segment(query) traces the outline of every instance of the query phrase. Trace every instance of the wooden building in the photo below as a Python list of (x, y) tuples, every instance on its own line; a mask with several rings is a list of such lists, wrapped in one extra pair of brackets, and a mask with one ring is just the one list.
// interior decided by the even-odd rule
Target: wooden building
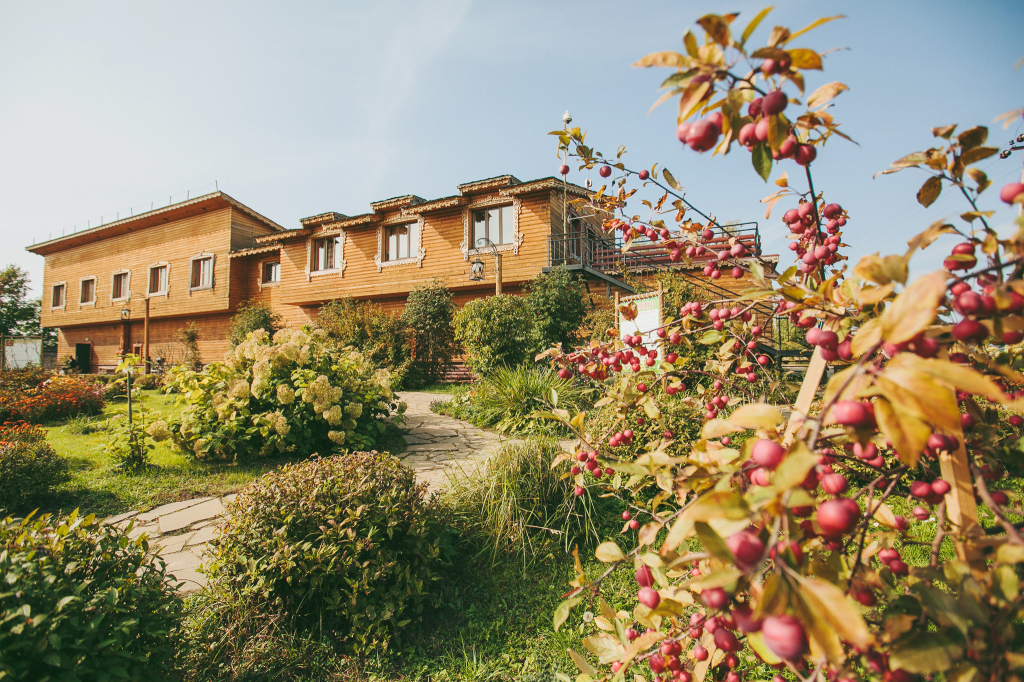
[[(101, 371), (114, 367), (121, 352), (144, 353), (147, 337), (150, 358), (162, 357), (173, 363), (181, 348), (173, 339), (191, 321), (198, 325), (202, 362), (218, 361), (227, 349), (226, 332), (231, 317), (243, 301), (266, 302), (293, 327), (312, 322), (325, 301), (346, 297), (372, 301), (399, 312), (413, 288), (441, 277), (458, 305), (495, 292), (496, 256), (500, 255), (502, 293), (518, 294), (536, 274), (559, 265), (583, 274), (593, 300), (633, 291), (621, 278), (622, 267), (654, 269), (666, 267), (655, 258), (626, 261), (599, 229), (600, 217), (580, 215), (571, 208), (571, 199), (588, 196), (588, 190), (552, 177), (526, 182), (509, 175), (458, 185), (458, 194), (430, 201), (408, 195), (371, 203), (369, 212), (352, 217), (329, 211), (302, 220), (299, 229), (286, 229), (220, 191), (27, 248), (45, 258), (42, 325), (59, 328), (59, 359), (74, 356), (83, 370)], [(742, 239), (750, 251), (761, 254), (756, 230)], [(471, 278), (475, 261), (483, 263), (483, 279)]]

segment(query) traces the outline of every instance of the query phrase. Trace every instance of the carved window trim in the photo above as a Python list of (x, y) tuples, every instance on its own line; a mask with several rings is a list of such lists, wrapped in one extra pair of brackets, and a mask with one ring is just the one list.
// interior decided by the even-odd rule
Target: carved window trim
[[(52, 284), (51, 287), (51, 299), (50, 310), (59, 310), (63, 311), (66, 310), (67, 302), (67, 281), (60, 281)], [(57, 306), (53, 306), (53, 291), (59, 287), (62, 289), (61, 304)]]
[[(161, 297), (167, 298), (171, 287), (170, 280), (170, 262), (162, 261), (150, 265), (147, 270), (147, 278), (145, 290), (146, 292), (146, 298)], [(165, 286), (164, 291), (150, 292), (150, 287), (153, 270), (161, 267), (166, 268), (166, 275)]]
[[(347, 236), (346, 232), (342, 229), (334, 229), (317, 232), (308, 239), (306, 244), (307, 250), (305, 273), (308, 282), (314, 277), (335, 274), (339, 277), (342, 277), (347, 264), (344, 257), (344, 253)], [(335, 268), (323, 270), (312, 270), (312, 261), (314, 254), (313, 250), (315, 241), (329, 237), (338, 237), (339, 241), (338, 264)]]
[(479, 248), (471, 248), (471, 232), (472, 228), (471, 219), (474, 210), (510, 204), (510, 197), (494, 196), (472, 202), (463, 208), (463, 219), (464, 237), (459, 246), (467, 262), (472, 256), (511, 251), (517, 256), (525, 238), (520, 229), (520, 220), (522, 208), (521, 198), (515, 196), (511, 197), (511, 202), (513, 218), (513, 238), (511, 243)]
[[(257, 284), (259, 291), (262, 291), (264, 287), (276, 287), (280, 285), (280, 277), (281, 273), (280, 268), (280, 257), (273, 258), (268, 258), (258, 261), (257, 274)], [(278, 266), (278, 279), (275, 281), (264, 281), (265, 266), (272, 263), (276, 263)]]
[[(94, 308), (98, 297), (97, 284), (97, 276), (86, 276), (79, 279), (79, 308), (88, 307)], [(92, 281), (92, 299), (89, 301), (81, 301), (83, 291), (82, 290), (86, 281)]]
[[(131, 295), (131, 269), (120, 269), (111, 273), (111, 278), (110, 282), (111, 286), (110, 292), (111, 290), (110, 300), (111, 304), (120, 303), (129, 300)], [(114, 283), (119, 275), (126, 275), (124, 290), (124, 295), (115, 298), (113, 294), (114, 292)]]
[[(425, 224), (425, 217), (421, 215), (413, 222), (407, 217), (401, 219), (397, 218), (381, 222), (377, 227), (377, 252), (374, 259), (379, 274), (385, 267), (415, 264), (421, 268), (425, 253), (423, 245), (423, 235)], [(384, 236), (387, 228), (402, 225), (416, 225), (415, 256), (393, 260), (384, 260), (385, 240)]]

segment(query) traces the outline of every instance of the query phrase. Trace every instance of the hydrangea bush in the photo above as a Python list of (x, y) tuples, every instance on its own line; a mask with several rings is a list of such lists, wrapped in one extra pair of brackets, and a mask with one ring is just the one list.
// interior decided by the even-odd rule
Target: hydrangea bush
[(404, 412), (404, 405), (399, 405), (391, 388), (391, 374), (386, 370), (373, 368), (359, 352), (350, 349), (338, 350), (326, 342), (323, 330), (285, 328), (271, 336), (264, 330), (253, 331), (220, 362), (211, 363), (198, 373), (181, 367), (172, 368), (167, 383), (186, 405), (179, 418), (168, 423), (155, 421), (147, 431), (154, 439), (173, 438), (178, 447), (199, 459), (238, 460), (282, 454), (305, 456), (314, 453), (327, 454), (340, 447), (352, 449), (370, 447), (385, 430), (385, 418), (393, 411)]
[[(615, 412), (615, 420), (590, 421), (561, 409), (548, 414), (576, 432), (575, 453), (562, 456), (577, 493), (616, 496), (626, 504), (622, 542), (603, 542), (595, 552), (605, 571), (578, 571), (554, 617), (556, 630), (585, 604), (594, 632), (583, 641), (588, 653), (571, 652), (579, 680), (691, 682), (766, 678), (763, 662), (801, 681), (1021, 680), (1024, 675), (1024, 541), (1020, 492), (1008, 487), (1006, 462), (1020, 457), (1024, 404), (1024, 218), (1016, 231), (996, 232), (980, 196), (992, 183), (977, 163), (1013, 150), (987, 146), (988, 128), (933, 127), (936, 146), (898, 159), (886, 173), (916, 169), (928, 175), (916, 198), (926, 208), (945, 190), (956, 191), (971, 205), (955, 222), (940, 221), (910, 240), (905, 254), (865, 256), (851, 269), (842, 249), (852, 216), (840, 205), (842, 188), (815, 189), (811, 166), (827, 141), (843, 134), (830, 109), (846, 85), (827, 82), (805, 97), (805, 79), (823, 68), (821, 53), (792, 43), (833, 16), (794, 32), (776, 25), (761, 49), (746, 47), (770, 7), (734, 34), (735, 14), (702, 16), (703, 40), (686, 30), (683, 51), (651, 53), (636, 65), (674, 68), (664, 85), (680, 101), (676, 138), (694, 152), (749, 153), (755, 171), (767, 181), (777, 169), (776, 191), (762, 203), (793, 202), (781, 219), (798, 262), (777, 275), (721, 226), (692, 207), (667, 168), (629, 169), (622, 148), (611, 158), (586, 145), (580, 128), (557, 131), (560, 153), (609, 180), (590, 200), (589, 209), (605, 214), (604, 230), (621, 233), (627, 251), (636, 239), (662, 244), (671, 262), (701, 264), (710, 278), (750, 276), (751, 286), (729, 300), (684, 302), (651, 343), (636, 335), (594, 340), (585, 348), (544, 352), (560, 370), (603, 382), (604, 396), (597, 404)], [(788, 319), (815, 349), (808, 389), (827, 362), (837, 366), (821, 397), (811, 402), (813, 389), (789, 405), (753, 391), (772, 360), (759, 346), (766, 331), (750, 315), (757, 304), (774, 309), (773, 325)], [(665, 396), (700, 393), (704, 421), (695, 439), (681, 439), (670, 430), (632, 430), (638, 419), (662, 422)], [(910, 282), (907, 262), (916, 251), (934, 246), (945, 234), (957, 239), (941, 269)], [(687, 342), (711, 346), (715, 352), (700, 370), (679, 362)], [(606, 579), (628, 568), (636, 595), (616, 603)], [(626, 206), (638, 183), (660, 195), (642, 217)], [(1015, 208), (1024, 203), (1024, 183), (1010, 183), (998, 197)], [(647, 346), (664, 346), (664, 362), (640, 370)], [(631, 320), (638, 311), (624, 304), (619, 313)]]

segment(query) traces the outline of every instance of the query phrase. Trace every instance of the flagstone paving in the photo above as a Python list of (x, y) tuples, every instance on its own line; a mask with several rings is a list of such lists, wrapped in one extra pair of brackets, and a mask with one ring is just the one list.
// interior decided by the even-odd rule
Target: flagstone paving
[[(107, 518), (105, 522), (131, 528), (129, 535), (134, 538), (144, 533), (166, 563), (168, 572), (177, 579), (179, 592), (187, 593), (201, 589), (206, 583), (206, 577), (199, 571), (207, 545), (217, 534), (219, 519), (236, 495), (232, 494), (219, 497), (204, 497), (167, 504), (145, 512), (133, 511)], [(416, 472), (417, 478), (435, 492), (443, 485), (447, 472), (456, 467), (468, 468), (485, 459), (496, 449), (499, 442), (498, 435), (476, 428), (465, 422), (435, 414), (429, 410), (433, 401), (450, 399), (445, 395), (403, 391), (399, 396), (408, 406), (402, 426), (407, 447), (398, 457)]]

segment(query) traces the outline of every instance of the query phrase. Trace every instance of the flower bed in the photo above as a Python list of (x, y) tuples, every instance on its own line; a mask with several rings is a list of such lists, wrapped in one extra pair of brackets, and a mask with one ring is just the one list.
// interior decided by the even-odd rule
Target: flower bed
[(102, 390), (96, 385), (75, 377), (54, 376), (35, 388), (19, 387), (0, 391), (0, 421), (21, 421), (37, 424), (63, 420), (82, 414), (95, 414), (100, 412), (105, 402)]

